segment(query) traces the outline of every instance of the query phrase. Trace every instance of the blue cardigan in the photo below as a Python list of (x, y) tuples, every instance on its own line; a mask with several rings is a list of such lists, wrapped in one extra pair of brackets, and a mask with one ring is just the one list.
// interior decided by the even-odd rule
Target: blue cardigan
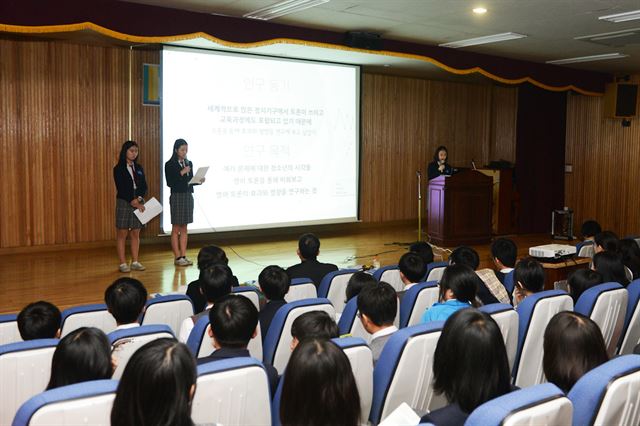
[(431, 308), (427, 309), (421, 318), (421, 323), (427, 323), (431, 321), (445, 321), (458, 310), (466, 308), (471, 307), (471, 304), (467, 302), (460, 302), (455, 299), (451, 299), (443, 303), (438, 302), (434, 304)]

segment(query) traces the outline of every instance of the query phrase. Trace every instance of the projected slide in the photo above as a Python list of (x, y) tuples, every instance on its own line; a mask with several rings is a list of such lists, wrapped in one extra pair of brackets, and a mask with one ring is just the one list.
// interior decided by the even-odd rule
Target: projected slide
[[(163, 163), (171, 157), (174, 140), (184, 138), (189, 144), (188, 159), (193, 162), (195, 172), (199, 167), (209, 166), (205, 184), (195, 187), (194, 223), (189, 225), (190, 232), (203, 232), (347, 222), (357, 221), (358, 203), (359, 124), (359, 67), (290, 60), (189, 49), (165, 47), (162, 54), (162, 144)], [(163, 175), (163, 230), (170, 233), (169, 190)]]

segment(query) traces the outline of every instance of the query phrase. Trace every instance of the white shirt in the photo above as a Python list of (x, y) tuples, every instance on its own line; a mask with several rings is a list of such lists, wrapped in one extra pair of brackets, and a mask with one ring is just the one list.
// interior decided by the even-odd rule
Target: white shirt
[(390, 326), (379, 330), (371, 335), (371, 340), (391, 334), (399, 330), (396, 326)]
[(133, 322), (135, 323), (131, 323), (118, 325), (114, 331), (122, 330), (127, 329), (138, 327), (141, 325), (137, 322)]
[(411, 287), (415, 286), (418, 283), (409, 283), (404, 286), (404, 291), (408, 291)]
[(132, 178), (133, 182), (134, 190), (137, 189), (136, 180), (134, 174), (135, 173), (134, 170), (133, 165), (127, 164), (127, 169)]
[(514, 268), (504, 268), (500, 270), (501, 273), (506, 274), (507, 274), (514, 270)]
[[(192, 318), (188, 316), (182, 323), (179, 334), (178, 340), (183, 343), (186, 343), (189, 337), (189, 336), (195, 325)], [(205, 309), (206, 310), (212, 308), (213, 304), (208, 304)]]

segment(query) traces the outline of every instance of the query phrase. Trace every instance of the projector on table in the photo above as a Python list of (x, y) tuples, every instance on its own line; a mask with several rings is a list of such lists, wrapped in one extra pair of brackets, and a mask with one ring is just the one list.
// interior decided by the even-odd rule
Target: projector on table
[(544, 245), (532, 247), (529, 248), (529, 255), (533, 257), (537, 258), (543, 261), (559, 261), (572, 256), (576, 255), (576, 247), (571, 245), (551, 244), (547, 244), (549, 245)]

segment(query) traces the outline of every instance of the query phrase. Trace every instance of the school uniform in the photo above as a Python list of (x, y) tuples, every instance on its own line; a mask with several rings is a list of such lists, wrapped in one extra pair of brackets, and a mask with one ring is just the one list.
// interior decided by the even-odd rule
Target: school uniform
[(117, 164), (113, 169), (113, 176), (117, 192), (116, 197), (116, 209), (115, 213), (116, 225), (117, 229), (139, 229), (143, 227), (142, 223), (139, 220), (134, 214), (135, 208), (131, 206), (130, 202), (137, 198), (146, 196), (148, 189), (144, 172), (143, 167), (135, 162), (129, 166), (126, 162), (122, 164)]
[[(171, 159), (165, 163), (165, 175), (167, 183), (171, 190), (170, 201), (170, 205), (171, 223), (175, 225), (185, 225), (193, 222), (194, 199), (193, 198), (193, 185), (188, 185), (193, 176), (193, 166), (191, 162), (187, 160), (181, 161), (177, 159)], [(180, 171), (187, 166), (191, 167), (190, 172), (180, 176)]]
[(461, 302), (455, 299), (451, 299), (444, 302), (439, 302), (434, 304), (431, 308), (427, 309), (421, 318), (421, 323), (427, 323), (433, 321), (445, 321), (452, 315), (456, 312), (461, 309), (472, 307), (470, 303), (465, 302)]

